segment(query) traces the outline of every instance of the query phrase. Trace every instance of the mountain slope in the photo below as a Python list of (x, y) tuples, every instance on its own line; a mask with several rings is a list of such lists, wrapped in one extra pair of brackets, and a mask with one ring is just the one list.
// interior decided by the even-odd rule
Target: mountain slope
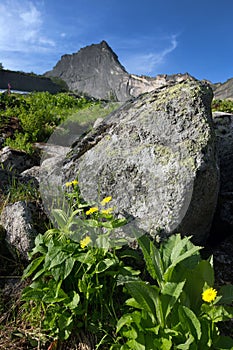
[(89, 95), (96, 98), (120, 101), (125, 101), (132, 97), (135, 97), (142, 93), (151, 91), (161, 86), (166, 85), (173, 81), (179, 81), (191, 78), (188, 74), (164, 75), (158, 75), (157, 77), (153, 78), (145, 76), (139, 76), (128, 73), (119, 61), (117, 56), (106, 42), (105, 40), (100, 43), (91, 45), (81, 49), (76, 53), (69, 55), (63, 55), (54, 68), (50, 71), (45, 73), (45, 76), (50, 77), (58, 77), (64, 80), (67, 84), (70, 90)]
[[(71, 91), (75, 91), (81, 93), (101, 99), (120, 101), (125, 101), (142, 93), (151, 91), (161, 86), (168, 85), (173, 82), (182, 81), (188, 79), (195, 79), (187, 73), (183, 74), (164, 75), (157, 75), (156, 77), (140, 76), (128, 73), (119, 61), (117, 56), (109, 46), (105, 40), (100, 43), (87, 46), (81, 49), (76, 53), (63, 55), (52, 70), (45, 73), (45, 77), (58, 77), (65, 81)], [(223, 99), (228, 98), (233, 99), (233, 79), (229, 79), (226, 83), (213, 84), (209, 82), (214, 92), (214, 98), (219, 99)]]

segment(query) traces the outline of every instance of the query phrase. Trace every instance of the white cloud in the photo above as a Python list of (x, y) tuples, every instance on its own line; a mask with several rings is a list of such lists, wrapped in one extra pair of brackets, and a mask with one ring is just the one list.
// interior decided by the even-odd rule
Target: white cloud
[[(160, 66), (164, 63), (166, 58), (168, 54), (175, 50), (178, 44), (176, 35), (172, 35), (168, 38), (166, 38), (166, 42), (162, 44), (164, 45), (164, 47), (155, 52), (145, 53), (138, 53), (140, 54), (135, 53), (132, 55), (128, 55), (128, 57), (124, 60), (124, 64), (126, 68), (130, 73), (141, 74), (150, 74), (156, 72), (159, 66)], [(140, 45), (137, 46), (140, 47)], [(151, 38), (150, 41), (151, 43)]]
[[(55, 42), (50, 38), (48, 38), (44, 32), (43, 24), (43, 15), (37, 6), (33, 2), (25, 0), (1, 0), (0, 7), (0, 49), (1, 55), (0, 59), (3, 63), (4, 67), (11, 69), (15, 67), (9, 67), (7, 62), (13, 62), (12, 58), (18, 51), (18, 54), (28, 54), (39, 53), (51, 50), (55, 46)], [(17, 60), (16, 56), (15, 60)]]

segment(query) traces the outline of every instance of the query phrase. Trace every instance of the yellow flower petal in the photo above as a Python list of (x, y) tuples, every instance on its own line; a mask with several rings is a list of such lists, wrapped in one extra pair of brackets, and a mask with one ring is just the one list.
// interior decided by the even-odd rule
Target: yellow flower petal
[(209, 302), (209, 303), (215, 300), (217, 295), (217, 291), (216, 290), (212, 288), (209, 288), (205, 290), (202, 294), (202, 298), (205, 302)]
[(91, 207), (87, 212), (86, 210), (86, 215), (91, 215), (93, 213), (98, 211), (98, 207)]
[(111, 196), (107, 196), (109, 197), (105, 197), (101, 202), (102, 207), (103, 206), (112, 200), (112, 197)]
[(78, 181), (76, 179), (72, 181), (72, 185), (78, 185)]
[(80, 246), (82, 249), (86, 247), (91, 241), (91, 238), (88, 236), (85, 237), (85, 238), (80, 241)]
[(107, 208), (109, 209), (101, 210), (101, 212), (102, 214), (107, 215), (111, 214), (113, 210), (113, 208)]
[(72, 186), (72, 182), (67, 182), (66, 181), (65, 186), (68, 187)]

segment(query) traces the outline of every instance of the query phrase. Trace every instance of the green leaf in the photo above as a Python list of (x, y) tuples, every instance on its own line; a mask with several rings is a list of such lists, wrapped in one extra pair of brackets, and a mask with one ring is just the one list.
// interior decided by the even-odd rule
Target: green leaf
[(162, 294), (161, 299), (163, 310), (164, 318), (166, 319), (169, 315), (173, 308), (176, 302), (180, 296), (183, 290), (185, 283), (185, 281), (178, 283), (166, 282), (161, 291)]
[(233, 285), (226, 285), (221, 287), (219, 293), (217, 294), (221, 295), (221, 300), (220, 298), (221, 305), (222, 303), (225, 304), (231, 304), (233, 301)]
[(143, 237), (138, 238), (138, 242), (142, 250), (148, 271), (153, 279), (157, 280), (159, 284), (161, 284), (163, 279), (163, 264), (159, 251), (151, 241), (146, 235), (142, 236)]
[(162, 322), (162, 316), (160, 313), (161, 309), (159, 301), (159, 290), (156, 286), (151, 286), (145, 282), (141, 281), (134, 281), (132, 282), (127, 282), (125, 285), (128, 291), (140, 306), (142, 310), (144, 310), (150, 313), (150, 315), (154, 321), (155, 323), (155, 316), (156, 314), (158, 318), (158, 322)]
[[(176, 349), (183, 350), (190, 350), (190, 347), (193, 343), (195, 339), (194, 338), (192, 335), (193, 334), (188, 334), (188, 338), (185, 343), (177, 345)], [(197, 350), (197, 348), (195, 349)]]
[(64, 279), (68, 277), (72, 271), (75, 263), (75, 259), (72, 257), (68, 257), (65, 261), (64, 277), (63, 277)]
[(96, 240), (96, 245), (98, 248), (102, 248), (106, 250), (106, 251), (110, 248), (110, 244), (108, 236), (104, 235), (99, 235), (97, 239)]
[(193, 337), (198, 340), (200, 340), (201, 336), (201, 326), (200, 322), (195, 314), (192, 310), (185, 306), (180, 305), (178, 310), (180, 319), (181, 319), (182, 326), (184, 329), (188, 329)]
[(39, 256), (39, 257), (32, 261), (27, 267), (24, 271), (23, 278), (24, 279), (25, 279), (32, 275), (33, 271), (34, 273), (35, 271), (40, 265), (44, 260), (46, 258), (43, 256)]
[(119, 332), (123, 326), (127, 326), (129, 327), (133, 321), (133, 318), (131, 314), (123, 314), (123, 316), (118, 320), (116, 329), (116, 333), (120, 333)]
[(66, 305), (72, 310), (74, 309), (79, 305), (80, 299), (80, 297), (78, 293), (74, 291), (72, 291), (73, 297), (70, 303)]
[(233, 348), (233, 339), (227, 336), (220, 336), (216, 342), (214, 343), (215, 349), (222, 350), (232, 350)]
[(193, 247), (179, 256), (174, 255), (173, 257), (174, 259), (172, 263), (167, 269), (164, 274), (164, 279), (165, 281), (169, 281), (172, 277), (172, 273), (175, 267), (181, 262), (190, 257), (196, 253), (200, 250), (200, 247), (196, 246), (193, 246)]
[(59, 209), (53, 209), (52, 212), (53, 217), (54, 215), (55, 220), (57, 223), (59, 228), (62, 229), (65, 227), (68, 221), (69, 217), (63, 210)]
[[(189, 305), (192, 310), (197, 312), (202, 304), (202, 299), (201, 297), (205, 283), (209, 286), (214, 286), (214, 272), (213, 268), (211, 264), (208, 260), (201, 260), (195, 268), (190, 270), (184, 268), (184, 274), (186, 279), (186, 283), (184, 288), (186, 297), (185, 304)], [(176, 272), (174, 270), (174, 275)]]
[(105, 259), (101, 261), (96, 265), (95, 271), (96, 273), (100, 273), (107, 270), (110, 267), (116, 264), (116, 263), (115, 259)]
[[(65, 252), (61, 251), (58, 251), (56, 248), (55, 254), (49, 254), (46, 260), (47, 263), (46, 266), (48, 269), (49, 270), (50, 270), (55, 267), (62, 264), (62, 263), (66, 261), (67, 257), (67, 254)], [(49, 266), (48, 263), (48, 262), (50, 262)]]

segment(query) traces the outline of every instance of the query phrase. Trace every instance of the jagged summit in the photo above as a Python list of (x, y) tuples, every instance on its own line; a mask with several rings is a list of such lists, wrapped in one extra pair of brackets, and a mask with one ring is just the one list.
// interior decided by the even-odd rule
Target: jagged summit
[[(162, 74), (155, 76), (157, 77), (140, 76), (128, 73), (123, 65), (119, 62), (118, 57), (105, 40), (97, 44), (92, 44), (81, 49), (76, 53), (63, 55), (52, 70), (45, 73), (45, 77), (58, 77), (65, 81), (71, 91), (73, 91), (95, 97), (94, 98), (121, 101), (125, 101), (142, 93), (150, 91), (162, 86), (176, 82), (194, 78), (187, 73), (183, 74), (174, 74), (170, 75)], [(232, 79), (229, 83), (219, 84), (211, 84), (216, 98), (233, 98)]]
[(122, 89), (122, 83), (127, 82), (128, 78), (128, 74), (124, 67), (120, 63), (117, 56), (109, 46), (106, 41), (102, 41), (101, 43), (92, 45), (82, 48), (76, 53), (63, 55), (53, 69), (45, 74), (47, 77), (55, 76), (64, 80), (67, 84), (70, 90), (87, 94), (98, 98), (102, 98), (118, 100), (124, 100), (128, 98), (128, 94), (125, 89)]
[(64, 80), (67, 84), (70, 90), (89, 95), (96, 98), (120, 101), (125, 101), (132, 97), (135, 97), (144, 92), (147, 92), (159, 87), (172, 81), (187, 79), (188, 74), (167, 75), (160, 75), (154, 78), (129, 74), (119, 61), (117, 56), (105, 40), (104, 40), (97, 44), (93, 44), (80, 49), (77, 53), (63, 55), (52, 70), (45, 73), (45, 76), (50, 77), (58, 77)]

